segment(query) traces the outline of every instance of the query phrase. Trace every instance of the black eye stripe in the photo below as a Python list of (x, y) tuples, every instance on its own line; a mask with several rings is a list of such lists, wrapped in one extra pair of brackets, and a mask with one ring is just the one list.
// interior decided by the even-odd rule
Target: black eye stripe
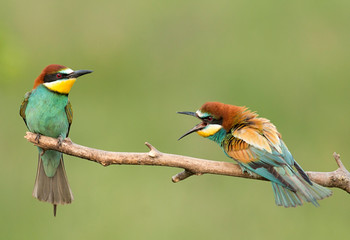
[[(51, 74), (45, 75), (44, 80), (44, 82), (52, 82), (54, 81), (63, 79), (67, 77), (68, 75), (69, 74), (57, 73), (53, 73), (55, 74)], [(57, 74), (61, 74), (61, 77), (59, 78), (58, 79)]]
[(211, 116), (206, 117), (202, 118), (201, 118), (204, 122), (212, 124), (220, 124), (221, 126), (222, 122), (222, 119), (220, 118), (221, 119), (216, 119)]
[(213, 119), (211, 122), (211, 123), (216, 124), (217, 124), (221, 125), (222, 123), (222, 119)]

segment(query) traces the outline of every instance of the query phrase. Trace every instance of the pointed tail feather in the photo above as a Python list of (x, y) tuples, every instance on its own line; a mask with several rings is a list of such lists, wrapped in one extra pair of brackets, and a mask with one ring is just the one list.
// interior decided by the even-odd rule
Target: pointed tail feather
[(298, 178), (299, 182), (296, 186), (298, 191), (294, 192), (276, 183), (272, 183), (273, 188), (275, 197), (275, 201), (278, 206), (291, 207), (301, 206), (305, 202), (311, 202), (314, 206), (319, 206), (317, 200), (323, 199), (332, 195), (332, 191), (315, 183), (309, 184), (306, 180)]
[(64, 204), (70, 204), (73, 200), (73, 195), (69, 186), (67, 177), (65, 171), (64, 167), (63, 158), (61, 158), (59, 165), (54, 176), (52, 177), (47, 177), (44, 171), (44, 168), (39, 153), (38, 167), (37, 172), (33, 194), (34, 197), (41, 201), (48, 202), (54, 205), (54, 215), (56, 215), (56, 206), (59, 204), (63, 205)]
[(275, 201), (278, 206), (291, 207), (301, 206), (302, 204), (302, 200), (292, 191), (278, 184), (272, 182), (273, 192), (274, 190)]

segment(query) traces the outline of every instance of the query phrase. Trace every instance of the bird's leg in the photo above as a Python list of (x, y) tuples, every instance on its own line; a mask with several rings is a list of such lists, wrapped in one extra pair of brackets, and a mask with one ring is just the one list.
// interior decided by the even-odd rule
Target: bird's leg
[(38, 133), (37, 134), (35, 138), (35, 140), (38, 144), (41, 136), (41, 135), (42, 134)]
[(40, 154), (40, 157), (42, 157), (45, 153), (46, 150), (44, 149), (43, 148)]

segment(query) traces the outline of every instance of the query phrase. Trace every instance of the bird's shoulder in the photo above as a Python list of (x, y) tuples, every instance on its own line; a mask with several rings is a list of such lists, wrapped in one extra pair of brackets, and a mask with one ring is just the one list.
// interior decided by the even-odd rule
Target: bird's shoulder
[(20, 112), (19, 112), (21, 117), (24, 119), (24, 120), (26, 124), (26, 116), (25, 112), (28, 104), (29, 98), (32, 92), (33, 91), (31, 91), (27, 92), (24, 96), (24, 98), (20, 107)]
[(71, 124), (73, 120), (73, 111), (71, 103), (69, 100), (69, 98), (66, 106), (65, 109), (67, 117), (69, 124)]
[(71, 103), (68, 98), (67, 106), (66, 104), (65, 110), (67, 117), (67, 119), (69, 124), (67, 133), (67, 137), (68, 137), (70, 130), (71, 125), (73, 121), (73, 111)]

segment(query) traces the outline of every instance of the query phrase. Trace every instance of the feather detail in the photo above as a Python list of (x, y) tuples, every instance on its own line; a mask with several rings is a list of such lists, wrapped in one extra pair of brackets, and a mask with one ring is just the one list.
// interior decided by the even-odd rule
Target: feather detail
[(251, 152), (252, 151), (246, 150), (238, 150), (230, 152), (229, 156), (230, 156), (235, 159), (240, 159), (240, 161), (244, 163), (248, 163), (253, 161), (256, 160), (253, 156)]
[(248, 143), (231, 135), (228, 135), (231, 137), (226, 137), (222, 145), (223, 148), (227, 155), (238, 161), (245, 163), (250, 163), (248, 162), (256, 161), (257, 159), (256, 155), (252, 152)]
[(260, 133), (259, 133), (257, 129), (252, 128), (248, 126), (233, 131), (233, 136), (240, 139), (253, 146), (259, 149), (264, 150), (270, 153), (272, 152), (268, 141), (266, 137)]
[(268, 120), (264, 118), (260, 118), (260, 119), (263, 123), (262, 131), (264, 136), (276, 150), (280, 153), (282, 153), (281, 144), (281, 136), (274, 125)]
[(56, 214), (56, 209), (58, 204), (69, 204), (74, 200), (73, 195), (69, 185), (64, 166), (63, 158), (60, 159), (60, 162), (54, 176), (49, 178), (45, 173), (43, 164), (39, 153), (37, 173), (33, 192), (33, 196), (39, 200), (53, 204), (54, 208), (54, 217)]
[(302, 176), (298, 174), (292, 169), (287, 166), (285, 168), (284, 166), (285, 174), (281, 175), (296, 191), (292, 191), (282, 185), (272, 182), (273, 192), (274, 190), (276, 204), (280, 206), (289, 207), (295, 207), (303, 204), (303, 202), (311, 202), (315, 206), (319, 206), (317, 200), (323, 199), (332, 195), (332, 191), (315, 183), (310, 184), (309, 182), (305, 180)]
[(66, 104), (65, 110), (67, 117), (69, 125), (67, 135), (66, 137), (68, 137), (70, 130), (71, 125), (73, 120), (73, 111), (72, 106), (68, 98), (67, 106)]
[(22, 117), (27, 127), (26, 116), (25, 112), (28, 104), (29, 98), (31, 94), (31, 90), (30, 92), (27, 92), (24, 97), (24, 99), (20, 107), (20, 112), (19, 112), (21, 117)]

